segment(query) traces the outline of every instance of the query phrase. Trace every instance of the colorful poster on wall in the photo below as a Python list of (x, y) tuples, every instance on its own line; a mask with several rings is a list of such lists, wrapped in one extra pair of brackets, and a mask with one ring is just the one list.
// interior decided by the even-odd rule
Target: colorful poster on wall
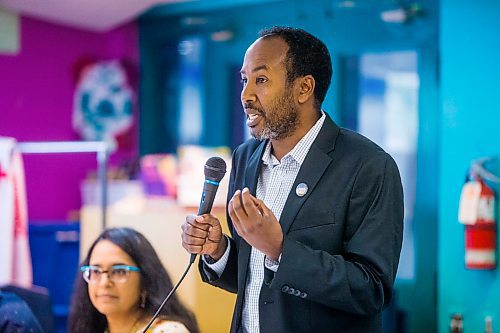
[(93, 141), (102, 141), (115, 142), (116, 137), (128, 131), (133, 126), (133, 114), (132, 109), (134, 97), (134, 93), (128, 81), (126, 72), (118, 60), (96, 62), (84, 67), (80, 74), (74, 98), (73, 123), (73, 127), (81, 136), (84, 140)]

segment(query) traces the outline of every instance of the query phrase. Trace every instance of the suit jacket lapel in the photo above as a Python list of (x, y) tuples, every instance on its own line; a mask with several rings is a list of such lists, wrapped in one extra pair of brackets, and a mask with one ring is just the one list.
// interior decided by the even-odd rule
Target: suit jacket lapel
[[(245, 181), (242, 187), (238, 189), (242, 190), (244, 187), (248, 187), (250, 191), (253, 195), (256, 195), (257, 184), (260, 168), (262, 161), (262, 155), (265, 149), (267, 141), (262, 141), (258, 147), (254, 152), (250, 158), (246, 166)], [(239, 242), (240, 242), (238, 251), (239, 274), (238, 276), (239, 280), (238, 282), (240, 286), (244, 286), (246, 283), (246, 274), (248, 267), (248, 262), (250, 257), (251, 247), (244, 239), (240, 238)]]
[[(264, 152), (266, 145), (268, 141), (266, 140), (261, 142), (250, 158), (246, 166), (245, 179), (245, 183), (243, 187), (248, 187), (250, 191), (253, 195), (256, 195), (257, 184), (260, 168), (262, 161), (262, 156)], [(243, 188), (239, 189), (242, 190)]]
[[(295, 217), (300, 209), (320, 180), (328, 166), (332, 163), (332, 158), (327, 154), (334, 149), (336, 139), (339, 133), (339, 129), (327, 114), (323, 125), (317, 137), (313, 143), (301, 167), (285, 204), (280, 220), (284, 234), (287, 234), (293, 222)], [(307, 193), (301, 197), (296, 194), (295, 190), (300, 183), (305, 183), (308, 189)]]

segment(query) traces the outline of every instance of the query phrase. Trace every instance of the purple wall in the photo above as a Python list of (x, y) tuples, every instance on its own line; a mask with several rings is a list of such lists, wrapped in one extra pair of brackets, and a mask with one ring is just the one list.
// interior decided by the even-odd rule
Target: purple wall
[[(21, 49), (18, 55), (0, 55), (0, 135), (15, 137), (19, 142), (30, 141), (58, 141), (79, 140), (79, 136), (72, 130), (71, 123), (76, 64), (86, 58), (101, 60), (118, 58), (130, 61), (134, 67), (138, 69), (138, 44), (137, 27), (135, 23), (131, 23), (106, 33), (94, 33), (47, 23), (29, 18), (21, 17)], [(66, 220), (69, 211), (80, 209), (80, 184), (90, 170), (96, 170), (96, 156), (90, 154), (24, 155), (28, 201), (29, 217), (34, 223), (40, 224), (47, 223), (41, 220)], [(138, 155), (137, 130), (134, 128), (127, 144), (120, 148), (112, 157), (112, 163), (118, 163), (123, 160)]]

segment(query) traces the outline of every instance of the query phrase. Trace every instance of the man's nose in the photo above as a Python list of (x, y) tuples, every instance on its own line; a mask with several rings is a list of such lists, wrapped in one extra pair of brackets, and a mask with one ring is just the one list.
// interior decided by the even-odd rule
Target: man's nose
[(241, 101), (244, 106), (245, 104), (255, 102), (256, 98), (256, 97), (253, 85), (249, 82), (243, 86), (241, 93)]

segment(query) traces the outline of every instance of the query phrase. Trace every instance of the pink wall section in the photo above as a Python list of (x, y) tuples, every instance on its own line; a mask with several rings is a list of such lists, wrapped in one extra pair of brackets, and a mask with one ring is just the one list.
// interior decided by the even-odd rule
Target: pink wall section
[[(73, 97), (75, 86), (74, 69), (77, 62), (88, 57), (99, 60), (105, 60), (117, 58), (129, 60), (134, 67), (138, 69), (138, 40), (136, 23), (131, 23), (106, 33), (95, 33), (51, 24), (29, 18), (21, 17), (21, 49), (18, 55), (0, 55), (0, 135), (14, 137), (19, 141), (60, 141), (79, 140), (79, 136), (71, 128)], [(24, 155), (28, 202), (29, 218), (35, 223), (41, 224), (56, 220), (66, 220), (69, 211), (80, 209), (80, 184), (88, 172), (96, 169), (96, 154), (80, 154)], [(137, 130), (133, 129), (128, 146), (120, 148), (111, 158), (114, 163), (137, 155)]]

